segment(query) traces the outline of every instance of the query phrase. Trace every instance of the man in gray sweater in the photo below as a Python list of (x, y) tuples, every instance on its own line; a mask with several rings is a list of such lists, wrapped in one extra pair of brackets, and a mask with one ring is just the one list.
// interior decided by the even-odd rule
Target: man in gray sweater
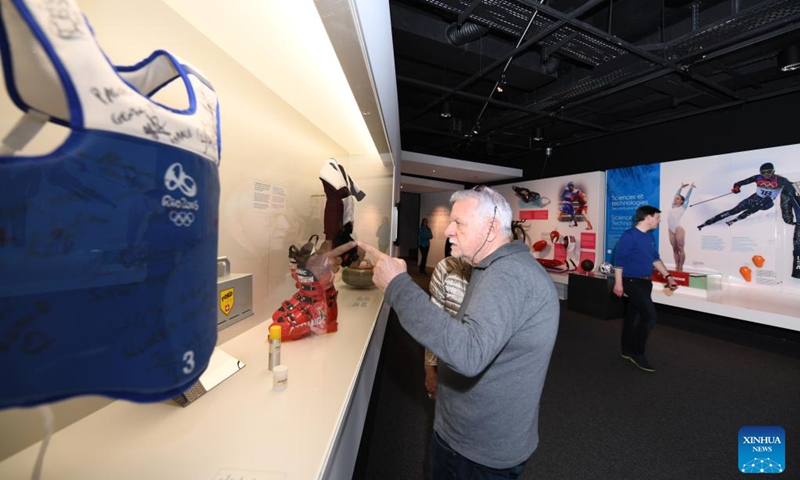
[(436, 410), (431, 451), (431, 480), (477, 478), (481, 479), (518, 478), (538, 444), (538, 423), (539, 403), (558, 327), (559, 303), (553, 282), (523, 242), (511, 242), (511, 208), (503, 197), (488, 187), (479, 186), (471, 190), (458, 191), (451, 196), (451, 222), (445, 232), (452, 244), (453, 256), (465, 258), (473, 265), (472, 277), (463, 303), (456, 317), (457, 321), (433, 304), (407, 273), (407, 266), (403, 260), (390, 257), (363, 243), (359, 243), (376, 261), (372, 280), (385, 293), (385, 301), (395, 310), (404, 329), (439, 358)]

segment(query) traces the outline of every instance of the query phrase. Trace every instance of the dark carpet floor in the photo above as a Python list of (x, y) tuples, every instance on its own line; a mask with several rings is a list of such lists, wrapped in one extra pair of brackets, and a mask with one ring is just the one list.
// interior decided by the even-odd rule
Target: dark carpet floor
[[(748, 477), (738, 471), (738, 430), (744, 426), (782, 426), (786, 432), (786, 470), (779, 478), (800, 480), (800, 343), (792, 331), (788, 339), (774, 334), (753, 333), (683, 316), (678, 309), (659, 311), (662, 322), (652, 330), (648, 345), (648, 356), (658, 372), (647, 374), (619, 356), (618, 343), (621, 319), (605, 321), (570, 311), (562, 301), (560, 327), (541, 402), (540, 423), (540, 445), (527, 464), (523, 478), (540, 480), (675, 479), (730, 479)], [(407, 335), (392, 313), (389, 320), (380, 363), (353, 480), (406, 480), (427, 479), (427, 450), (433, 418), (433, 405), (424, 392), (423, 348)], [(428, 277), (414, 274), (415, 281), (427, 288)]]

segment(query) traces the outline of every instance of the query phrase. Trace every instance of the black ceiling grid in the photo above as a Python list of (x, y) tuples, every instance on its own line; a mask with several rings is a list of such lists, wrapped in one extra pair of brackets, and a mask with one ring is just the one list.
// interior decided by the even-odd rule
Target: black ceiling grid
[[(541, 4), (533, 0), (391, 0), (402, 144), (404, 150), (510, 167), (528, 167), (533, 159), (544, 159), (546, 151), (573, 146), (626, 132), (734, 108), (800, 92), (798, 72), (781, 72), (777, 62), (783, 51), (800, 46), (800, 0), (554, 0)], [(493, 90), (502, 78), (507, 87), (500, 93)], [(451, 115), (448, 119), (439, 115), (446, 104)]]

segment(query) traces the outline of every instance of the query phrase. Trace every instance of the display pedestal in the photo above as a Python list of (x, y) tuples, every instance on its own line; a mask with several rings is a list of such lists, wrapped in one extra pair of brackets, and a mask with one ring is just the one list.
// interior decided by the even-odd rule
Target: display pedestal
[[(686, 271), (680, 272), (673, 270), (668, 270), (679, 287), (682, 294), (705, 298), (713, 296), (721, 293), (723, 287), (722, 282), (722, 275), (717, 272), (712, 272)], [(652, 278), (654, 284), (667, 284), (666, 279), (658, 272), (654, 270)]]
[[(190, 479), (212, 480), (231, 479), (263, 480), (270, 479), (335, 480), (352, 479), (390, 310), (378, 289), (360, 290), (338, 282), (339, 331), (331, 334), (319, 335), (281, 344), (281, 363), (289, 367), (289, 386), (283, 391), (273, 390), (273, 373), (269, 371), (267, 333), (271, 318), (263, 313), (231, 327), (226, 332), (248, 324), (252, 326), (219, 345), (206, 372), (212, 376), (206, 388), (216, 381), (220, 383), (186, 408), (180, 408), (173, 402), (137, 403), (119, 399), (54, 433), (49, 441), (41, 478), (95, 480)], [(41, 446), (39, 441), (0, 461), (0, 479), (29, 479)], [(35, 422), (22, 428), (36, 428), (42, 426), (39, 418)], [(239, 360), (247, 364), (246, 368), (236, 369)]]
[(549, 275), (556, 289), (558, 296), (559, 300), (567, 300), (568, 294), (568, 286), (569, 274), (565, 272), (564, 273), (548, 272)]
[(228, 354), (221, 349), (216, 347), (213, 352), (207, 368), (194, 385), (180, 395), (172, 399), (178, 404), (185, 407), (228, 378), (245, 366), (245, 363)]
[(624, 305), (621, 298), (617, 297), (613, 292), (614, 282), (614, 277), (597, 273), (579, 274), (573, 273), (569, 275), (568, 290), (568, 308), (573, 311), (586, 314), (600, 319), (607, 320), (624, 317)]

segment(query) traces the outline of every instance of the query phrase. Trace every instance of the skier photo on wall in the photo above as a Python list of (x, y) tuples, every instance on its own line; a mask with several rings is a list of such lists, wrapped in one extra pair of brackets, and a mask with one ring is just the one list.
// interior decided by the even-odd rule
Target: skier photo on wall
[(724, 222), (729, 226), (742, 220), (759, 211), (768, 210), (774, 206), (774, 200), (778, 198), (785, 187), (793, 188), (791, 181), (776, 174), (772, 163), (768, 162), (761, 165), (760, 173), (734, 183), (730, 193), (739, 194), (743, 186), (755, 183), (756, 191), (732, 208), (710, 218), (696, 227), (700, 230), (721, 220), (739, 214), (735, 217)]

